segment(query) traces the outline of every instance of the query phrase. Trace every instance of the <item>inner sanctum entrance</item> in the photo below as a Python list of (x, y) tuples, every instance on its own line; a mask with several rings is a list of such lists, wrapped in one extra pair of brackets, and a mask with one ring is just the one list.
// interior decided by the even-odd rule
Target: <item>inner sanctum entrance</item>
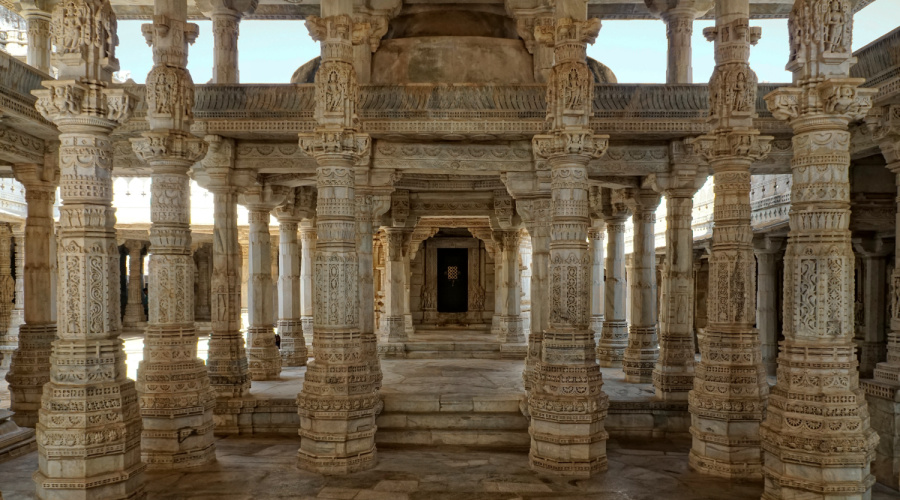
[(468, 249), (462, 248), (437, 248), (437, 265), (438, 269), (437, 284), (437, 310), (441, 313), (463, 313), (468, 311)]

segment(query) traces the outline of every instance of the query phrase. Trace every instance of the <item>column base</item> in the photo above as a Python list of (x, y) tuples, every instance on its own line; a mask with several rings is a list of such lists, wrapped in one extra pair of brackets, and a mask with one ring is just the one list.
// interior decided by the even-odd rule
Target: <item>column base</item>
[(207, 363), (207, 369), (211, 386), (215, 392), (217, 398), (240, 398), (249, 394), (250, 384), (249, 366), (244, 345), (244, 340), (239, 332), (231, 332), (227, 333), (213, 332), (210, 339)]
[(31, 452), (37, 449), (37, 445), (35, 435), (35, 430), (31, 428), (24, 428), (17, 425), (13, 418), (14, 413), (8, 410), (0, 409), (0, 463)]
[(663, 401), (687, 401), (689, 392), (693, 389), (694, 376), (694, 372), (667, 372), (654, 370), (652, 374), (652, 381), (654, 386), (657, 399)]
[(282, 367), (281, 356), (275, 343), (274, 327), (268, 326), (252, 326), (248, 328), (248, 341), (250, 345), (247, 351), (249, 368), (251, 380), (256, 381), (275, 380), (279, 377)]
[(309, 471), (327, 475), (342, 475), (372, 469), (376, 464), (376, 450), (374, 438), (376, 428), (375, 418), (381, 407), (380, 398), (374, 393), (368, 396), (334, 396), (330, 397), (300, 393), (297, 397), (298, 413), (300, 417), (300, 425), (299, 434), (301, 438), (297, 464), (298, 468)]
[(33, 473), (33, 479), (36, 484), (36, 497), (40, 499), (53, 500), (77, 500), (98, 499), (143, 500), (147, 498), (144, 482), (144, 472), (147, 466), (141, 462), (118, 474), (113, 478), (106, 475), (77, 478), (78, 479), (49, 478), (39, 471)]
[(521, 343), (525, 342), (524, 329), (522, 320), (520, 316), (501, 316), (499, 323), (499, 330), (500, 332), (498, 338), (500, 342), (509, 343)]
[(382, 336), (382, 340), (386, 342), (402, 342), (408, 340), (408, 337), (405, 329), (403, 316), (386, 316), (384, 319)]
[(624, 351), (623, 368), (625, 375), (625, 381), (629, 383), (650, 383), (653, 379), (653, 373), (659, 354), (656, 326), (642, 327), (632, 325), (629, 329), (627, 346)]
[(283, 367), (291, 367), (306, 366), (308, 358), (308, 352), (303, 334), (303, 326), (301, 320), (289, 320), (283, 319), (278, 321), (277, 327), (281, 338), (281, 342), (280, 353)]
[(894, 385), (874, 380), (860, 380), (860, 387), (865, 392), (872, 429), (876, 431), (880, 438), (876, 451), (875, 461), (870, 468), (875, 477), (877, 482), (894, 489), (900, 489), (900, 385)]
[(621, 367), (624, 359), (624, 351), (627, 346), (628, 336), (628, 326), (626, 321), (604, 321), (601, 331), (601, 336), (596, 349), (598, 364), (602, 367)]
[[(172, 470), (188, 468), (206, 465), (216, 462), (216, 448), (214, 444), (210, 443), (204, 448), (174, 454), (170, 453), (156, 453), (142, 450), (142, 460), (147, 466), (148, 470)], [(188, 431), (176, 431), (174, 438), (179, 439), (181, 434)], [(211, 437), (213, 430), (213, 426), (211, 425), (207, 431)], [(144, 435), (154, 432), (144, 429)]]
[(57, 324), (31, 325), (27, 324), (20, 327), (20, 342), (19, 349), (12, 354), (10, 370), (6, 376), (12, 401), (10, 410), (14, 412), (13, 419), (18, 426), (34, 428), (37, 424), (44, 384), (50, 380), (50, 358), (53, 342), (56, 338), (57, 332)]
[[(758, 480), (762, 478), (762, 466), (761, 461), (749, 461), (743, 462), (738, 459), (735, 461), (729, 461), (732, 459), (725, 459), (721, 460), (710, 458), (708, 454), (716, 453), (712, 450), (706, 450), (708, 455), (703, 455), (691, 450), (689, 454), (689, 464), (690, 468), (702, 474), (736, 480)], [(726, 454), (734, 452), (729, 445), (720, 450)], [(757, 440), (757, 445), (748, 450), (752, 453), (754, 449), (758, 453), (759, 449)]]
[(887, 351), (887, 346), (886, 342), (869, 342), (859, 340), (855, 341), (859, 358), (859, 375), (861, 379), (867, 379), (873, 377), (874, 370), (878, 364), (886, 359)]

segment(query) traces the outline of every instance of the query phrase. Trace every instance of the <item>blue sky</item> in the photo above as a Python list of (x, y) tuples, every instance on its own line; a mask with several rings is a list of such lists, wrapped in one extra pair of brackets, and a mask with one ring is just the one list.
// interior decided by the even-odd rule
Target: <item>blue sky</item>
[[(287, 83), (295, 70), (301, 65), (319, 54), (319, 45), (311, 40), (302, 21), (243, 21), (240, 26), (239, 53), (241, 83)], [(621, 83), (665, 83), (666, 51), (665, 27), (661, 20), (621, 21), (605, 20), (596, 44), (588, 49), (588, 54), (611, 68)], [(788, 52), (787, 19), (750, 21), (754, 25), (762, 27), (762, 40), (751, 50), (751, 66), (757, 72), (760, 82), (789, 82), (792, 76), (784, 70)], [(900, 0), (877, 0), (855, 15), (853, 49), (858, 49), (897, 27), (900, 16)], [(120, 21), (118, 25), (120, 44), (117, 53), (122, 70), (130, 71), (135, 82), (143, 83), (152, 65), (151, 52), (140, 32), (141, 21)], [(210, 21), (201, 21), (199, 40), (190, 48), (189, 69), (196, 83), (207, 83), (212, 76), (213, 42)], [(696, 21), (692, 40), (694, 81), (698, 83), (708, 81), (713, 68), (713, 45), (702, 37), (702, 28), (713, 25), (713, 21)]]

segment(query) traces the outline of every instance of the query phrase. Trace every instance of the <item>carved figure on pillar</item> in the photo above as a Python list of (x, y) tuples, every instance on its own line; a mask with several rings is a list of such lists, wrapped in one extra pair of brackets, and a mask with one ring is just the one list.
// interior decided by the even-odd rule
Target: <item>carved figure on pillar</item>
[[(851, 54), (852, 13), (850, 0), (797, 0), (788, 19), (791, 53), (787, 68), (794, 73), (793, 86), (779, 89), (764, 97), (775, 119), (788, 120), (794, 131), (793, 146), (790, 227), (784, 261), (784, 337), (778, 359), (777, 382), (769, 398), (766, 418), (760, 430), (764, 453), (765, 499), (824, 498), (839, 496), (848, 499), (869, 498), (874, 478), (870, 472), (878, 436), (870, 426), (868, 407), (859, 384), (854, 342), (854, 260), (850, 234), (849, 123), (866, 117), (877, 89), (858, 88), (863, 78), (849, 78), (849, 69), (856, 61)], [(817, 410), (824, 404), (828, 412)], [(833, 459), (840, 452), (840, 462)]]
[(315, 76), (317, 128), (313, 134), (300, 136), (300, 149), (317, 160), (317, 223), (318, 239), (314, 258), (315, 280), (313, 343), (316, 358), (309, 362), (302, 391), (297, 397), (301, 441), (298, 456), (298, 467), (313, 471), (334, 474), (348, 473), (368, 469), (376, 465), (375, 418), (382, 404), (377, 389), (381, 375), (374, 372), (376, 365), (374, 346), (360, 330), (360, 302), (354, 165), (370, 155), (371, 138), (361, 131), (356, 111), (359, 90), (353, 63), (353, 45), (363, 42), (370, 26), (354, 22), (346, 2), (322, 3), (322, 17), (309, 16), (306, 23), (313, 39), (321, 42), (322, 62)]
[(37, 498), (144, 498), (144, 464), (141, 460), (141, 413), (134, 382), (126, 378), (125, 355), (120, 337), (119, 252), (116, 242), (112, 202), (112, 143), (109, 136), (115, 127), (129, 118), (136, 100), (124, 90), (108, 88), (112, 72), (119, 68), (114, 52), (116, 19), (109, 2), (101, 0), (73, 0), (56, 5), (52, 19), (55, 65), (59, 70), (59, 79), (42, 82), (46, 90), (35, 91), (37, 110), (59, 128), (60, 206), (60, 229), (58, 255), (59, 283), (58, 336), (52, 346), (50, 380), (45, 385), (37, 424), (39, 469), (34, 475)]
[(166, 3), (161, 0), (155, 4), (154, 23), (142, 25), (142, 32), (153, 50), (154, 65), (147, 77), (147, 118), (150, 130), (132, 142), (135, 155), (151, 166), (151, 214), (149, 272), (149, 316), (144, 341), (144, 356), (138, 368), (138, 385), (145, 431), (142, 437), (142, 459), (152, 468), (178, 468), (202, 465), (215, 460), (215, 446), (213, 440), (213, 413), (215, 398), (204, 362), (197, 357), (197, 337), (194, 319), (194, 263), (191, 252), (189, 168), (207, 154), (207, 143), (189, 133), (193, 119), (194, 85), (187, 69), (188, 45), (197, 38), (198, 25), (186, 22), (187, 2)]
[(596, 361), (594, 338), (590, 325), (589, 289), (590, 285), (590, 256), (587, 244), (589, 220), (587, 164), (604, 154), (608, 145), (608, 137), (593, 134), (588, 125), (592, 113), (593, 79), (586, 63), (586, 46), (595, 40), (600, 28), (600, 20), (587, 18), (586, 4), (577, 0), (556, 0), (554, 24), (535, 27), (535, 37), (539, 43), (554, 47), (555, 60), (548, 80), (546, 134), (533, 137), (533, 149), (537, 157), (547, 159), (551, 169), (551, 231), (549, 269), (549, 325), (543, 336), (540, 361), (536, 365), (528, 402), (530, 421), (531, 448), (529, 456), (532, 469), (544, 474), (570, 476), (590, 476), (607, 468), (606, 449), (607, 434), (603, 425), (609, 400), (602, 390), (602, 377)]
[(670, 144), (671, 172), (664, 174), (655, 174), (650, 181), (653, 187), (666, 196), (666, 241), (665, 262), (660, 297), (659, 356), (652, 375), (657, 398), (672, 401), (686, 401), (694, 381), (694, 358), (695, 354), (693, 320), (694, 287), (693, 272), (693, 233), (692, 229), (693, 197), (706, 181), (707, 169), (699, 157), (693, 155), (691, 149), (681, 141)]
[(284, 201), (288, 193), (282, 186), (264, 185), (256, 185), (244, 191), (240, 200), (249, 209), (249, 241), (248, 322), (248, 360), (252, 380), (270, 380), (277, 379), (281, 371), (281, 356), (275, 343), (273, 316), (272, 256), (269, 226), (272, 210)]
[(709, 265), (708, 325), (705, 334), (699, 337), (701, 361), (695, 368), (694, 388), (689, 393), (693, 443), (689, 458), (692, 468), (704, 473), (733, 478), (759, 478), (763, 472), (759, 447), (759, 424), (763, 418), (768, 390), (755, 323), (756, 270), (752, 244), (749, 165), (769, 154), (771, 137), (762, 137), (754, 126), (757, 77), (748, 65), (750, 48), (760, 37), (760, 28), (749, 26), (749, 1), (716, 0), (716, 26), (704, 29), (707, 40), (714, 41), (716, 66), (710, 81), (710, 117), (711, 133), (692, 142), (695, 153), (705, 156), (713, 171), (715, 188), (713, 237)]

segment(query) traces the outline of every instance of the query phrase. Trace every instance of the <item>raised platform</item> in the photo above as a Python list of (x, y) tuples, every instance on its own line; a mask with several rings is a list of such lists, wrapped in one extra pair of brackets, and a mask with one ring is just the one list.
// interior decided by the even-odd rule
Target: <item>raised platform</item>
[(487, 330), (418, 327), (417, 331), (407, 340), (402, 342), (378, 342), (378, 355), (384, 359), (507, 359), (524, 360), (527, 350), (527, 343), (510, 343), (500, 342), (496, 335)]
[[(381, 393), (385, 406), (377, 421), (376, 442), (381, 446), (414, 446), (457, 445), (486, 448), (527, 449), (529, 445), (528, 422), (521, 412), (525, 396), (522, 378), (523, 361), (513, 360), (452, 359), (413, 360), (384, 359), (380, 364), (384, 375)], [(662, 402), (655, 399), (651, 384), (627, 384), (620, 369), (603, 368), (604, 389), (610, 397), (610, 406), (605, 425), (611, 436), (635, 438), (687, 437), (690, 423), (686, 402)], [(283, 369), (281, 381), (253, 382), (250, 397), (218, 402), (216, 409), (216, 433), (222, 435), (275, 433), (295, 435), (299, 426), (295, 399), (302, 386), (305, 367)]]

